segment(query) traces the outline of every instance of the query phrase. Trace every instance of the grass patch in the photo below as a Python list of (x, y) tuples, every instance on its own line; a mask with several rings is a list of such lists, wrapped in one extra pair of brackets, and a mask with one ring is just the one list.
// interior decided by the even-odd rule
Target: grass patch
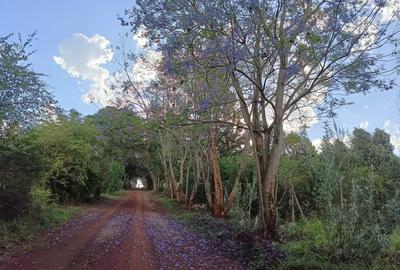
[(380, 268), (371, 268), (371, 266), (360, 265), (344, 264), (335, 264), (327, 262), (321, 262), (320, 260), (310, 257), (304, 257), (294, 258), (290, 257), (280, 265), (279, 269), (282, 270), (367, 270), (365, 269), (375, 270), (382, 269)]
[(10, 221), (0, 221), (0, 247), (8, 249), (24, 241), (30, 240), (35, 235), (47, 229), (53, 228), (67, 221), (78, 212), (79, 208), (75, 206), (60, 206), (56, 204), (49, 204), (46, 208), (38, 209), (34, 209), (25, 215)]
[(184, 203), (179, 203), (175, 201), (170, 199), (168, 196), (164, 195), (160, 196), (155, 197), (161, 205), (167, 212), (169, 214), (178, 220), (184, 219), (186, 217), (185, 216), (193, 214), (193, 212), (187, 209)]
[(122, 190), (118, 190), (120, 191), (116, 191), (102, 194), (102, 197), (110, 200), (114, 200), (119, 198), (123, 193), (124, 191)]
[[(368, 257), (366, 261), (365, 258), (353, 259), (349, 256), (350, 252), (340, 247), (337, 237), (337, 228), (330, 226), (321, 220), (315, 219), (305, 219), (296, 223), (288, 223), (280, 228), (286, 240), (278, 244), (280, 248), (287, 255), (287, 259), (281, 264), (279, 269), (284, 270), (348, 270), (386, 270), (399, 269), (399, 260), (394, 256), (386, 256), (386, 261), (379, 258)], [(392, 246), (396, 246), (397, 242), (396, 232), (391, 239)], [(392, 253), (394, 249), (387, 251)], [(346, 260), (342, 258), (351, 258)]]
[(163, 196), (161, 196), (159, 200), (160, 204), (161, 202), (162, 207), (169, 211), (171, 211), (175, 209), (177, 207), (178, 207), (177, 203), (175, 201), (171, 200), (167, 197)]

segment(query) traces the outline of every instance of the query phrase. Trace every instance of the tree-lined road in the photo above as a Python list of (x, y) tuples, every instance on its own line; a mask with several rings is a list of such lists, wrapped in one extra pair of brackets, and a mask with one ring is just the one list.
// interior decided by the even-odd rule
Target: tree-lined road
[(122, 269), (138, 269), (142, 270), (153, 269), (245, 269), (246, 267), (238, 261), (230, 254), (219, 249), (213, 242), (190, 231), (184, 226), (176, 222), (165, 213), (149, 192), (141, 191), (131, 191), (125, 193), (119, 200), (97, 207), (75, 218), (55, 231), (47, 233), (44, 237), (42, 248), (16, 256), (1, 266), (0, 269)]

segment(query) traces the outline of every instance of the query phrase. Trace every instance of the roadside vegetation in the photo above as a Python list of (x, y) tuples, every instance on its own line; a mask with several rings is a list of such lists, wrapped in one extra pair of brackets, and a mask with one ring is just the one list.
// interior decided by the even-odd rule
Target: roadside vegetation
[[(119, 47), (114, 48), (121, 54), (121, 81), (116, 81), (116, 101), (92, 115), (82, 115), (76, 111), (64, 111), (59, 108), (41, 74), (32, 71), (29, 61), (34, 34), (25, 41), (10, 35), (0, 38), (0, 247), (7, 248), (43, 230), (65, 222), (78, 211), (73, 205), (95, 201), (104, 196), (114, 199), (137, 175), (144, 179), (147, 188), (163, 195), (161, 203), (175, 218), (195, 231), (219, 242), (219, 248), (235, 248), (253, 269), (315, 270), (344, 269), (398, 269), (400, 264), (400, 159), (389, 134), (380, 128), (370, 131), (359, 128), (343, 131), (335, 118), (335, 109), (348, 104), (345, 98), (352, 94), (392, 90), (398, 71), (399, 40), (398, 9), (390, 20), (382, 18), (387, 1), (347, 1), (343, 6), (334, 1), (196, 1), (140, 0), (120, 18), (121, 25), (147, 42), (139, 56), (127, 53)], [(156, 72), (158, 76), (149, 82), (135, 81), (129, 70), (137, 63)], [(313, 145), (307, 133), (309, 125), (319, 117), (325, 124), (320, 145)], [(155, 54), (160, 56), (153, 64)]]
[(42, 75), (31, 70), (29, 63), (31, 43), (35, 36), (35, 33), (25, 41), (17, 39), (12, 35), (0, 38), (0, 118), (3, 124), (0, 129), (0, 246), (6, 249), (11, 246), (29, 239), (36, 234), (65, 222), (78, 212), (82, 203), (88, 203), (100, 199), (102, 195), (108, 198), (117, 198), (129, 178), (133, 176), (124, 170), (133, 162), (127, 158), (141, 146), (138, 137), (127, 135), (132, 128), (140, 129), (140, 120), (130, 111), (111, 108), (104, 108), (95, 115), (86, 118), (75, 111), (65, 112), (58, 108), (47, 86), (42, 80)]

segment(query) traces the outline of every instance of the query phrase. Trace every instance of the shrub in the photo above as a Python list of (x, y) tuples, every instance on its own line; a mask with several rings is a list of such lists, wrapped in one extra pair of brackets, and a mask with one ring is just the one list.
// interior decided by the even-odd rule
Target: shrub
[(120, 163), (116, 162), (112, 162), (107, 172), (107, 174), (103, 182), (103, 191), (107, 193), (113, 192), (117, 191), (121, 189), (121, 186), (124, 175), (124, 166)]
[(390, 234), (389, 241), (389, 246), (390, 250), (400, 252), (400, 226), (396, 226), (398, 227)]
[(6, 220), (14, 218), (28, 209), (30, 200), (30, 192), (32, 185), (36, 182), (37, 176), (37, 164), (35, 159), (32, 159), (32, 156), (25, 153), (13, 147), (2, 145), (0, 142), (0, 190), (1, 188), (0, 197), (0, 219)]
[[(22, 216), (20, 216), (10, 221), (0, 221), (0, 247), (8, 248), (20, 242), (28, 240), (42, 230), (51, 228), (57, 225), (64, 223), (72, 217), (77, 212), (76, 208), (60, 206), (54, 203), (50, 203), (42, 208), (34, 208)], [(36, 203), (40, 204), (44, 201), (40, 199)], [(45, 193), (42, 193), (38, 196), (42, 196)]]
[(31, 197), (31, 207), (34, 209), (41, 210), (45, 210), (48, 206), (49, 204), (53, 203), (52, 195), (50, 191), (50, 190), (40, 186), (37, 186), (32, 189), (30, 193)]

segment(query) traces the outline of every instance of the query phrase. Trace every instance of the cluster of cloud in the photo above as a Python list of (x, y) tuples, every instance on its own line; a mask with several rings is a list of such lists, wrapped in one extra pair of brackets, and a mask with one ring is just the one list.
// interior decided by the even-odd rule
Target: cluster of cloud
[[(323, 140), (321, 138), (317, 138), (311, 141), (312, 145), (316, 148), (317, 152), (321, 152), (322, 148), (322, 146)], [(350, 135), (346, 133), (340, 140), (348, 147), (352, 146), (351, 145), (351, 137)], [(332, 144), (335, 140), (335, 138), (332, 138), (330, 141)]]
[(390, 120), (386, 120), (384, 123), (384, 128), (385, 132), (389, 133), (391, 142), (392, 143), (394, 147), (394, 151), (396, 155), (400, 156), (400, 124), (396, 124), (394, 123)]
[(369, 125), (369, 122), (368, 121), (364, 121), (360, 123), (359, 126), (361, 129), (367, 130)]
[[(139, 58), (128, 72), (129, 74), (116, 73), (112, 74), (103, 66), (111, 61), (114, 57), (114, 53), (110, 46), (110, 41), (105, 37), (99, 34), (89, 37), (81, 33), (75, 33), (69, 38), (62, 41), (59, 46), (59, 56), (53, 56), (54, 61), (72, 77), (82, 81), (89, 81), (89, 89), (84, 89), (83, 101), (87, 103), (96, 103), (105, 106), (113, 104), (119, 95), (120, 91), (120, 82), (124, 80), (124, 77), (130, 76), (138, 85), (143, 86), (147, 83), (157, 78), (157, 72), (154, 68), (161, 58), (161, 54), (150, 50), (146, 50), (145, 57)], [(144, 29), (137, 34), (133, 38), (138, 48), (143, 49), (147, 47), (148, 41), (144, 36)]]
[(110, 103), (115, 97), (114, 93), (111, 86), (114, 79), (108, 70), (101, 66), (111, 61), (113, 57), (113, 51), (109, 46), (111, 42), (103, 36), (96, 34), (92, 37), (88, 37), (81, 33), (75, 33), (69, 38), (62, 41), (59, 47), (59, 56), (54, 56), (54, 61), (71, 76), (80, 80), (88, 81), (90, 83), (90, 87), (83, 96), (83, 100), (88, 103), (98, 103), (104, 106)]
[[(391, 143), (394, 147), (394, 153), (398, 156), (400, 156), (400, 124), (396, 124), (394, 123), (390, 120), (385, 120), (384, 125), (384, 131), (386, 132), (390, 135), (390, 139)], [(321, 151), (322, 142), (322, 138), (317, 138), (313, 140), (312, 139), (312, 143), (317, 150), (317, 151)], [(345, 134), (343, 138), (341, 139), (345, 144), (346, 146), (350, 147), (351, 145), (351, 137), (349, 134)], [(369, 125), (368, 121), (365, 121), (360, 123), (358, 127), (367, 130)]]
[(386, 5), (382, 8), (380, 12), (382, 17), (381, 20), (384, 22), (386, 22), (390, 20), (394, 17), (398, 17), (400, 15), (398, 14), (400, 7), (400, 1), (396, 0), (386, 0)]

